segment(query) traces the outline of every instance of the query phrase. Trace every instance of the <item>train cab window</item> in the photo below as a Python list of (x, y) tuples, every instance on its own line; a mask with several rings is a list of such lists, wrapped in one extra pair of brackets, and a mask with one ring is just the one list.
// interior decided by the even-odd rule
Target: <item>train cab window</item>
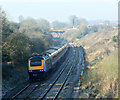
[(41, 60), (37, 61), (31, 61), (30, 65), (33, 66), (41, 66), (42, 64)]

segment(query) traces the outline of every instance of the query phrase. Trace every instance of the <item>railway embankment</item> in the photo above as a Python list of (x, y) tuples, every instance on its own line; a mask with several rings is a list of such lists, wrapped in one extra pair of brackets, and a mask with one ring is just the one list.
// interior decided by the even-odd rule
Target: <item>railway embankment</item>
[(89, 34), (80, 39), (78, 39), (74, 42), (78, 45), (82, 45), (84, 47), (86, 54), (86, 60), (87, 66), (85, 71), (83, 75), (83, 77), (81, 81), (81, 85), (79, 91), (79, 98), (118, 98), (118, 42), (113, 41), (113, 38), (116, 34), (117, 36), (117, 29), (112, 29), (112, 28), (108, 30), (102, 30), (104, 31)]
[(83, 76), (81, 88), (80, 86), (80, 97), (83, 98), (87, 98), (85, 97), (90, 98), (117, 98), (118, 96), (118, 60), (117, 51), (116, 51), (112, 53), (107, 57), (106, 57), (101, 61), (94, 65), (94, 68), (92, 65), (92, 68), (87, 68)]
[(2, 68), (2, 78), (3, 76), (2, 81), (2, 95), (5, 95), (6, 92), (8, 92), (17, 86), (18, 86), (24, 82), (26, 82), (28, 79), (27, 67), (26, 69), (27, 65), (28, 64), (21, 64), (17, 63), (19, 64), (14, 64), (2, 63), (2, 66), (6, 66)]

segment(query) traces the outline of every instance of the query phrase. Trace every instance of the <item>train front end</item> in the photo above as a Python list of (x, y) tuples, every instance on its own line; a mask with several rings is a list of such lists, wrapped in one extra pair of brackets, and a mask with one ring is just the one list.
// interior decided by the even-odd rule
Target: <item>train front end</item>
[(29, 77), (30, 79), (34, 79), (44, 77), (45, 69), (45, 59), (41, 56), (33, 56), (35, 57), (31, 57), (28, 61), (28, 69)]

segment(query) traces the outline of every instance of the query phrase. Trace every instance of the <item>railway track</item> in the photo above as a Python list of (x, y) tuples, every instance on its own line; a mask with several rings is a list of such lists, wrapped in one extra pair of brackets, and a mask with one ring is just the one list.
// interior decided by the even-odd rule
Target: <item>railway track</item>
[[(16, 93), (11, 94), (13, 93), (10, 93), (7, 97), (7, 95), (3, 97), (6, 97), (2, 99), (12, 98), (10, 99), (14, 100), (12, 99), (23, 98), (29, 98), (29, 95), (33, 93), (31, 92), (34, 92), (38, 87), (42, 86), (45, 82), (43, 80), (42, 84), (41, 82), (29, 83), (25, 86), (19, 91)], [(67, 62), (69, 62), (69, 59), (71, 55), (71, 53), (70, 53), (67, 58), (66, 61)], [(65, 64), (67, 63), (64, 63), (64, 65), (63, 63), (61, 67), (66, 66)], [(48, 86), (50, 84), (48, 81)], [(60, 69), (60, 71), (61, 71), (61, 70)], [(62, 73), (61, 72), (61, 74), (62, 74)], [(57, 73), (57, 75), (58, 75), (58, 74)], [(52, 81), (52, 80), (51, 79), (51, 81)]]
[[(75, 66), (73, 67), (72, 71), (71, 71), (69, 76), (66, 82), (65, 83), (64, 87), (61, 91), (58, 97), (56, 97), (62, 99), (66, 98), (79, 98), (77, 96), (77, 94), (78, 96), (77, 91), (79, 91), (80, 84), (79, 86), (78, 84), (76, 88), (76, 84), (79, 82), (79, 78), (81, 71), (83, 61), (82, 58), (83, 57), (82, 54), (83, 56), (82, 48), (78, 47), (77, 49), (76, 47), (78, 53), (77, 54), (76, 59), (78, 59), (74, 61), (76, 62), (73, 61)], [(75, 96), (76, 94), (76, 97)]]
[(30, 83), (26, 85), (23, 89), (13, 96), (12, 96), (11, 100), (14, 99), (21, 93), (31, 85)]
[(38, 87), (43, 83), (40, 82), (37, 82), (33, 83), (25, 89), (16, 95), (14, 98), (12, 96), (13, 100), (15, 99), (19, 99), (26, 98)]
[[(45, 85), (45, 89), (44, 87), (39, 88), (38, 92), (39, 90), (43, 90), (41, 94), (40, 91), (38, 95), (37, 95), (34, 93), (33, 93), (28, 97), (31, 98), (41, 98), (41, 99), (45, 97), (46, 95), (51, 89), (55, 84), (60, 77), (62, 75), (66, 68), (65, 66), (67, 66), (69, 64), (70, 58), (72, 54), (72, 49), (71, 52), (64, 63), (61, 65), (61, 69), (62, 67), (63, 69), (59, 71), (59, 75), (54, 75), (58, 77), (51, 79), (51, 82), (50, 83), (46, 82), (49, 84)], [(58, 73), (57, 72), (57, 74), (58, 74)], [(46, 89), (46, 87), (47, 87), (47, 88)]]
[[(35, 88), (38, 88), (42, 83), (39, 83), (40, 82), (31, 84), (28, 85), (14, 96), (13, 95), (12, 99), (17, 99), (15, 98), (19, 99), (18, 98), (20, 99), (23, 98), (29, 98), (29, 95), (37, 89)], [(64, 67), (63, 69), (60, 74), (59, 74), (57, 78), (59, 78), (59, 77), (65, 69)], [(69, 62), (69, 58), (68, 61), (67, 62)], [(64, 63), (66, 64), (68, 63)], [(43, 85), (44, 83), (43, 81)], [(67, 65), (65, 65), (65, 66), (66, 66)]]
[(34, 99), (38, 98), (36, 99), (52, 98), (57, 99), (59, 95), (63, 89), (65, 84), (66, 84), (66, 82), (68, 79), (72, 70), (73, 70), (76, 65), (76, 59), (77, 59), (81, 56), (77, 56), (79, 55), (79, 50), (76, 50), (79, 48), (71, 47), (70, 51), (67, 57), (66, 58), (66, 59), (62, 64), (57, 72), (55, 72), (55, 74), (49, 79), (45, 81), (41, 82), (36, 82), (27, 84), (26, 86), (14, 95), (13, 94), (10, 98), (13, 100), (14, 99), (24, 99), (22, 98), (26, 99), (25, 98), (29, 99), (29, 98), (33, 99), (36, 98)]
[[(51, 99), (57, 99), (63, 88), (71, 72), (75, 66), (75, 62), (74, 64), (75, 61), (75, 59), (74, 62), (72, 62), (70, 64), (70, 62), (66, 65), (68, 66), (64, 66), (66, 69), (65, 68), (64, 73), (65, 74), (61, 74), (61, 76), (56, 79), (49, 88), (48, 90), (43, 93), (43, 95), (41, 95), (38, 99), (44, 100), (42, 99), (47, 98), (51, 98), (49, 99), (53, 98)], [(74, 51), (74, 56), (72, 56), (71, 61), (72, 61), (73, 61), (73, 59), (77, 56), (78, 52), (76, 52), (75, 48)], [(62, 78), (63, 76), (64, 75), (66, 76), (64, 79)], [(59, 87), (58, 85), (59, 83)], [(66, 73), (65, 71), (66, 70)]]

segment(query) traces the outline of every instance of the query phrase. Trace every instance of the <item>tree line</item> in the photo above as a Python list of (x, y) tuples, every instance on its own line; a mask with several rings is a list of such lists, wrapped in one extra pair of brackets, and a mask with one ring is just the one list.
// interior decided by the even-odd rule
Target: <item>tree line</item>
[(54, 39), (54, 37), (48, 32), (50, 29), (50, 24), (47, 20), (43, 19), (37, 19), (37, 20), (32, 18), (22, 19), (22, 17), (19, 23), (11, 21), (8, 20), (6, 12), (4, 11), (0, 8), (1, 25), (2, 29), (1, 30), (2, 36), (1, 34), (2, 40), (1, 42), (2, 46), (2, 62), (8, 62), (10, 61), (16, 63), (26, 62), (28, 58), (35, 54), (40, 54), (40, 55), (46, 50), (50, 47), (52, 46), (56, 46), (56, 45), (60, 44), (60, 40), (58, 39)]

